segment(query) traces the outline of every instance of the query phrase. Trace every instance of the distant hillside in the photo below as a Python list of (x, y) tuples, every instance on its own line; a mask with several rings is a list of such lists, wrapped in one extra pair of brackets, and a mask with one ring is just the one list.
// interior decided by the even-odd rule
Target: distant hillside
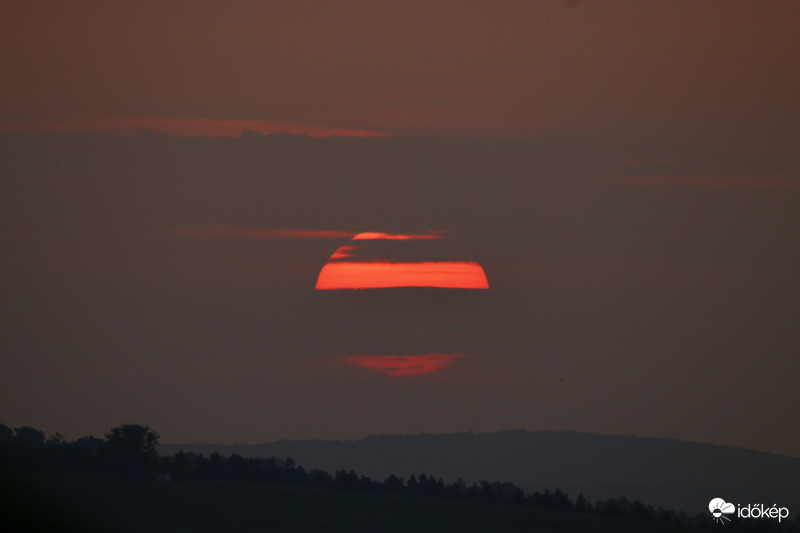
[(800, 459), (738, 448), (666, 439), (612, 436), (567, 432), (504, 431), (490, 434), (467, 433), (442, 435), (374, 436), (352, 441), (283, 441), (254, 445), (235, 444), (228, 446), (205, 444), (162, 445), (158, 448), (162, 455), (171, 455), (181, 450), (206, 454), (216, 451), (224, 455), (238, 454), (244, 457), (290, 457), (307, 469), (318, 468), (332, 473), (343, 468), (381, 480), (392, 474), (404, 477), (424, 473), (452, 481), (462, 478), (469, 483), (482, 480), (513, 482), (527, 491), (560, 488), (574, 498), (580, 491), (591, 501), (623, 496), (655, 506), (682, 510), (692, 515), (706, 510), (710, 498), (719, 497), (731, 502), (777, 504), (788, 506), (793, 515), (800, 509)]

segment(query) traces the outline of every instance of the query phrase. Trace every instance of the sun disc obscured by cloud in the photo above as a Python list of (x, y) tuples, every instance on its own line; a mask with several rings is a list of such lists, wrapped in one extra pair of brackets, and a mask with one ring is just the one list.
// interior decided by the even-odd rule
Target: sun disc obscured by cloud
[[(438, 260), (434, 258), (414, 256), (414, 242), (444, 239), (442, 234), (433, 232), (422, 234), (395, 234), (376, 232), (364, 232), (354, 236), (351, 241), (359, 241), (360, 246), (345, 245), (335, 251), (319, 273), (315, 289), (320, 290), (395, 288), (404, 287), (427, 287), (457, 289), (488, 289), (489, 285), (484, 270), (478, 262), (461, 260)], [(378, 253), (370, 255), (371, 251), (387, 252), (385, 248), (379, 248), (373, 243), (388, 240), (392, 247), (393, 258), (389, 258)]]
[(401, 377), (432, 373), (452, 365), (466, 354), (456, 353), (428, 353), (415, 355), (352, 355), (344, 356), (345, 360), (352, 365), (369, 371), (395, 377)]

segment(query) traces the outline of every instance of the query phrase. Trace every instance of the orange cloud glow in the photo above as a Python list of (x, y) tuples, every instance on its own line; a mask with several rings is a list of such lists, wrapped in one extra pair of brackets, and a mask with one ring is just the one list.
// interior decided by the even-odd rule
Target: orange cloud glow
[(417, 240), (438, 239), (442, 237), (439, 235), (417, 234), (392, 234), (376, 232), (364, 232), (353, 236), (352, 240), (376, 240), (380, 239), (387, 240)]
[(331, 259), (339, 259), (355, 257), (356, 254), (350, 253), (359, 247), (353, 246), (342, 246), (336, 250), (332, 256), (331, 254)]
[(69, 131), (99, 131), (116, 134), (132, 134), (144, 131), (150, 131), (164, 133), (179, 137), (239, 137), (246, 130), (266, 135), (283, 132), (314, 137), (388, 137), (388, 133), (364, 130), (338, 129), (299, 123), (258, 120), (219, 120), (197, 117), (126, 117), (122, 116), (58, 122), (54, 123), (20, 124), (4, 126), (1, 131), (13, 133), (31, 133)]
[(395, 263), (387, 262), (330, 262), (325, 265), (319, 275), (316, 286), (316, 290), (393, 288), (398, 287), (427, 287), (473, 289), (489, 289), (488, 281), (481, 266), (475, 262), (444, 262)]
[(362, 355), (344, 356), (345, 360), (355, 366), (373, 372), (396, 377), (403, 377), (431, 373), (452, 365), (466, 354), (453, 354), (427, 353), (429, 354), (411, 355)]

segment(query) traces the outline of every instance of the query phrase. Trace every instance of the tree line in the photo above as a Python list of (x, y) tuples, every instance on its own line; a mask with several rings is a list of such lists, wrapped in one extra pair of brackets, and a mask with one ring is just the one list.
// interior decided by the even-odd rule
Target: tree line
[(104, 439), (88, 436), (69, 442), (58, 432), (46, 438), (44, 432), (32, 427), (24, 426), (13, 429), (4, 424), (0, 424), (0, 465), (8, 469), (41, 471), (50, 472), (148, 478), (159, 471), (161, 459), (156, 451), (160, 436), (147, 426), (136, 424), (127, 424), (115, 427), (105, 434)]
[[(219, 482), (243, 482), (403, 495), (431, 498), (441, 498), (607, 516), (667, 524), (715, 527), (710, 516), (700, 513), (690, 518), (686, 513), (646, 505), (637, 500), (630, 501), (623, 497), (590, 503), (581, 492), (574, 500), (559, 489), (527, 493), (511, 482), (482, 482), (469, 484), (461, 479), (448, 483), (437, 477), (425, 474), (413, 475), (406, 479), (392, 474), (381, 482), (349, 470), (339, 470), (332, 474), (318, 469), (306, 470), (289, 458), (246, 458), (236, 454), (226, 457), (214, 451), (207, 457), (202, 454), (181, 451), (172, 456), (160, 456), (157, 451), (160, 436), (146, 425), (126, 424), (112, 428), (103, 438), (88, 436), (69, 442), (58, 432), (46, 438), (42, 431), (26, 426), (14, 428), (0, 424), (0, 467), (18, 470), (176, 482), (211, 480)], [(772, 525), (754, 521), (749, 529), (771, 531)], [(800, 531), (800, 513), (793, 520), (794, 531)]]

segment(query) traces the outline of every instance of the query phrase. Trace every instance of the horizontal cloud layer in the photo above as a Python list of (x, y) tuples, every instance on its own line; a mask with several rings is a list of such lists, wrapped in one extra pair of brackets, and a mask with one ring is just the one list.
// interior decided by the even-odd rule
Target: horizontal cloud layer
[(607, 183), (636, 186), (657, 186), (690, 187), (726, 189), (800, 189), (800, 175), (794, 174), (761, 174), (757, 175), (735, 174), (701, 174), (699, 175), (633, 175), (613, 177), (600, 180)]
[(204, 226), (192, 228), (172, 228), (169, 233), (175, 236), (238, 240), (305, 239), (340, 239), (353, 237), (354, 232), (330, 230), (282, 229), (257, 229), (241, 228), (233, 226)]
[(199, 117), (159, 117), (113, 116), (98, 118), (45, 123), (27, 123), (7, 125), (3, 126), (2, 131), (10, 133), (31, 133), (65, 131), (97, 131), (120, 134), (129, 134), (147, 131), (165, 133), (179, 137), (238, 137), (247, 131), (266, 135), (278, 133), (286, 133), (316, 137), (387, 137), (388, 133), (364, 130), (330, 128), (321, 126), (301, 123), (261, 120), (221, 120)]

